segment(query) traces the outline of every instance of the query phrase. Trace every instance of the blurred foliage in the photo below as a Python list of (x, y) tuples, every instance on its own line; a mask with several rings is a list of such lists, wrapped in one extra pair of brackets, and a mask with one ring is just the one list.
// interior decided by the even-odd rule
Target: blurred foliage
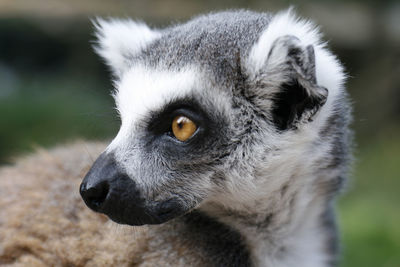
[[(108, 138), (117, 132), (119, 121), (113, 109), (113, 101), (110, 95), (112, 87), (109, 75), (104, 66), (93, 52), (90, 44), (91, 32), (91, 26), (89, 20), (68, 23), (56, 31), (47, 31), (43, 28), (42, 21), (28, 21), (24, 19), (0, 19), (0, 26), (0, 131), (0, 164), (10, 161), (10, 157), (22, 152), (30, 150), (36, 146), (49, 146), (61, 142), (77, 138), (100, 139)], [(49, 23), (60, 24), (60, 21), (46, 21)]]
[[(348, 88), (354, 103), (356, 142), (354, 173), (347, 192), (338, 203), (343, 244), (343, 266), (380, 266), (391, 267), (400, 266), (400, 212), (397, 206), (400, 201), (400, 63), (400, 47), (395, 34), (391, 37), (385, 29), (398, 29), (396, 22), (400, 5), (395, 1), (285, 1), (227, 1), (162, 1), (152, 0), (148, 2), (124, 1), (109, 2), (105, 1), (87, 1), (85, 8), (90, 10), (91, 4), (98, 11), (82, 16), (74, 16), (75, 9), (61, 11), (51, 4), (63, 5), (62, 1), (55, 1), (40, 8), (53, 8), (54, 12), (41, 13), (38, 5), (18, 0), (0, 2), (0, 164), (8, 163), (16, 156), (31, 150), (36, 146), (49, 146), (77, 138), (92, 139), (108, 139), (116, 134), (119, 124), (110, 94), (112, 88), (109, 72), (91, 50), (92, 30), (88, 18), (94, 14), (134, 14), (151, 21), (156, 25), (167, 25), (172, 17), (180, 19), (189, 17), (195, 13), (215, 9), (244, 7), (262, 10), (270, 9), (275, 10), (295, 3), (303, 14), (316, 18), (331, 39), (330, 46), (344, 63), (349, 74)], [(68, 2), (76, 9), (83, 1)], [(30, 8), (36, 12), (34, 16), (24, 13)], [(123, 9), (126, 4), (136, 8)], [(393, 16), (390, 21), (388, 14)], [(39, 0), (43, 3), (49, 0)]]
[(61, 141), (80, 138), (97, 139), (109, 137), (117, 132), (118, 120), (112, 109), (112, 99), (105, 94), (103, 95), (93, 89), (104, 89), (104, 85), (98, 85), (93, 81), (89, 81), (84, 77), (71, 75), (66, 77), (59, 74), (55, 76), (35, 77), (24, 78), (16, 89), (16, 92), (4, 99), (0, 99), (0, 114), (5, 114), (0, 117), (1, 130), (0, 135), (0, 160), (6, 161), (9, 155), (14, 155), (18, 152), (26, 151), (40, 145), (45, 146), (53, 145)]
[(400, 151), (400, 129), (393, 129), (376, 136), (375, 140), (357, 150), (354, 174), (350, 181), (348, 191), (341, 200), (339, 204), (340, 225), (342, 230), (343, 248), (343, 266), (349, 267), (358, 266), (374, 266), (395, 267), (400, 266), (400, 229), (399, 225), (400, 219), (399, 207), (400, 199), (399, 189), (400, 185), (399, 173)]

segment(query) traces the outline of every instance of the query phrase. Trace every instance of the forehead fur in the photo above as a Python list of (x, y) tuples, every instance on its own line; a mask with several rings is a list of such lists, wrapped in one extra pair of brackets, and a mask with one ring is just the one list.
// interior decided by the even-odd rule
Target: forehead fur
[(303, 46), (313, 45), (316, 57), (316, 69), (318, 83), (332, 91), (343, 83), (343, 71), (336, 59), (329, 53), (321, 39), (321, 35), (313, 23), (297, 18), (291, 8), (289, 10), (274, 15), (241, 10), (212, 13), (196, 17), (186, 23), (174, 25), (162, 30), (153, 30), (142, 23), (129, 20), (98, 20), (96, 25), (98, 41), (97, 52), (104, 58), (118, 76), (133, 66), (137, 64), (159, 69), (178, 69), (183, 68), (187, 65), (195, 65), (207, 71), (210, 78), (215, 80), (217, 84), (232, 86), (237, 74), (238, 63), (249, 76), (256, 75), (265, 65), (272, 45), (277, 38), (288, 35), (294, 36), (301, 40)]
[(249, 11), (240, 10), (215, 13), (199, 16), (185, 23), (172, 26), (162, 31), (162, 37), (154, 41), (139, 54), (131, 59), (135, 62), (139, 61), (143, 64), (165, 68), (179, 68), (183, 67), (187, 64), (193, 64), (202, 68), (208, 71), (209, 78), (213, 79), (219, 84), (230, 84), (233, 80), (238, 62), (238, 57), (246, 57), (250, 48), (255, 42), (262, 31), (267, 25), (270, 18), (268, 15)]

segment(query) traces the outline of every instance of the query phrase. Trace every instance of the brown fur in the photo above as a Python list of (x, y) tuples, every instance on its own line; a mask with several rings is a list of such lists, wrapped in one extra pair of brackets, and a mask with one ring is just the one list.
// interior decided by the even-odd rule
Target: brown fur
[(196, 255), (196, 249), (189, 249), (191, 245), (180, 238), (176, 230), (177, 226), (173, 222), (158, 226), (143, 226), (139, 227), (121, 226), (109, 221), (107, 217), (93, 212), (85, 206), (79, 194), (79, 184), (95, 159), (106, 146), (101, 143), (78, 142), (69, 146), (56, 148), (49, 151), (41, 150), (32, 155), (17, 161), (14, 165), (0, 169), (0, 266), (168, 266), (207, 265), (206, 260), (202, 255)]

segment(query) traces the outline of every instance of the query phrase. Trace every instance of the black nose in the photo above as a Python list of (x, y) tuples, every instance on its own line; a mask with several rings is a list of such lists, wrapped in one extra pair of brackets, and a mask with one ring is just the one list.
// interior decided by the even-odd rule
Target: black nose
[(165, 201), (150, 201), (144, 197), (136, 183), (117, 163), (113, 154), (108, 154), (104, 151), (95, 162), (83, 180), (80, 186), (80, 193), (87, 206), (94, 211), (106, 214), (109, 218), (118, 223), (133, 225), (153, 224), (160, 223), (175, 217), (183, 213), (183, 207), (180, 202), (173, 199)]
[(153, 217), (146, 210), (145, 201), (141, 196), (140, 192), (135, 183), (116, 162), (115, 155), (104, 152), (95, 162), (83, 180), (80, 186), (80, 193), (84, 201), (89, 208), (97, 212), (104, 213), (115, 222), (136, 225), (146, 223), (150, 223), (154, 221)]
[(105, 201), (109, 192), (109, 185), (107, 181), (100, 181), (100, 182), (93, 184), (88, 184), (87, 182), (83, 182), (80, 187), (80, 193), (81, 195), (88, 207), (95, 211), (99, 211), (99, 210)]
[(102, 153), (99, 157), (95, 162), (92, 167), (87, 174), (84, 179), (80, 186), (80, 193), (83, 199), (87, 206), (93, 210), (103, 212), (106, 202), (108, 202), (110, 197), (111, 186), (119, 177), (121, 175), (115, 162), (113, 154)]

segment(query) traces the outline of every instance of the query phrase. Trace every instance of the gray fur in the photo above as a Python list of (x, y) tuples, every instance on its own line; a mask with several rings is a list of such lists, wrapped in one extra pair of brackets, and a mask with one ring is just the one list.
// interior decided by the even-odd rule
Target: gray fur
[(227, 86), (236, 86), (232, 83), (237, 79), (237, 62), (238, 56), (245, 58), (248, 54), (251, 47), (268, 24), (269, 16), (264, 14), (248, 11), (239, 11), (212, 13), (194, 18), (186, 23), (172, 26), (162, 30), (162, 37), (156, 40), (141, 53), (131, 57), (129, 60), (135, 64), (143, 63), (152, 67), (174, 69), (179, 69), (189, 64), (194, 63), (207, 71), (211, 76), (215, 83)]

